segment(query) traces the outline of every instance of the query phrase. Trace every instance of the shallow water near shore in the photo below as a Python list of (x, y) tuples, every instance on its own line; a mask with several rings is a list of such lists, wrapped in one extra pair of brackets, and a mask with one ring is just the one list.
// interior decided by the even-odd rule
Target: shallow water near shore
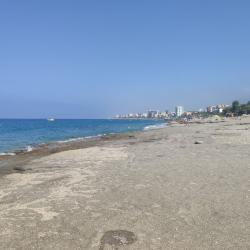
[(106, 119), (61, 119), (53, 121), (49, 121), (45, 119), (0, 119), (0, 155), (8, 154), (10, 155), (17, 150), (24, 150), (31, 151), (33, 147), (40, 144), (58, 141), (78, 140), (82, 138), (98, 136), (115, 133), (122, 133), (126, 132), (139, 131), (149, 127), (156, 126), (163, 124), (163, 121), (159, 120), (128, 120)]

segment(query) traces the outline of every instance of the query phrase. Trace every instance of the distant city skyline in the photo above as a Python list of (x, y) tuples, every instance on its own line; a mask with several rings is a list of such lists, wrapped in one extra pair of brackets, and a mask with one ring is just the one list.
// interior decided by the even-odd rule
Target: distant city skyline
[(68, 1), (64, 0), (24, 1), (9, 1), (5, 0), (0, 2), (0, 27), (1, 31), (0, 62), (0, 118), (106, 118), (121, 114), (153, 109), (174, 111), (176, 105), (184, 106), (186, 110), (195, 110), (219, 103), (231, 104), (234, 99), (246, 103), (250, 98), (250, 25), (250, 1), (245, 0), (233, 1), (222, 0), (200, 1), (194, 0), (162, 1), (114, 1)]
[(210, 105), (205, 108), (201, 108), (197, 110), (187, 110), (182, 106), (176, 106), (174, 111), (172, 110), (167, 109), (163, 110), (158, 110), (150, 109), (146, 111), (140, 112), (132, 112), (125, 114), (117, 114), (112, 118), (121, 119), (128, 119), (132, 118), (139, 119), (152, 118), (161, 119), (176, 118), (192, 116), (194, 113), (196, 117), (198, 115), (196, 114), (207, 113), (211, 115), (216, 114), (221, 114), (227, 108), (232, 106), (228, 104), (224, 104), (220, 103), (221, 104), (216, 104)]

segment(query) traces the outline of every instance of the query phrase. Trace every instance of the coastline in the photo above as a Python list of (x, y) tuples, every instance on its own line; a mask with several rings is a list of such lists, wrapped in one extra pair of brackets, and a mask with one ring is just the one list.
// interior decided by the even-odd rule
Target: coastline
[[(34, 246), (38, 249), (81, 249), (96, 250), (100, 249), (101, 239), (106, 239), (111, 232), (135, 236), (132, 244), (123, 246), (124, 250), (168, 249), (246, 249), (250, 247), (249, 235), (250, 225), (248, 218), (250, 209), (249, 204), (249, 167), (250, 157), (249, 153), (250, 143), (250, 117), (240, 119), (210, 120), (195, 121), (189, 124), (171, 124), (161, 129), (105, 136), (88, 141), (65, 143), (6, 158), (5, 166), (1, 168), (0, 197), (0, 222), (4, 230), (0, 235), (0, 244), (5, 249), (30, 249)], [(14, 170), (13, 166), (18, 166), (20, 170)], [(110, 249), (108, 242), (104, 249)]]
[(33, 160), (53, 154), (65, 151), (91, 147), (100, 146), (106, 142), (119, 140), (126, 139), (134, 137), (134, 134), (144, 132), (142, 131), (136, 131), (132, 132), (104, 135), (98, 136), (93, 136), (92, 138), (88, 138), (84, 137), (80, 139), (74, 140), (68, 139), (70, 140), (52, 142), (45, 144), (40, 145), (36, 145), (32, 151), (28, 151), (23, 149), (16, 151), (15, 150), (13, 156), (12, 154), (0, 155), (0, 177), (3, 175), (12, 173), (16, 172), (13, 167), (17, 166), (22, 167), (27, 164)]
[(51, 154), (58, 153), (64, 151), (91, 147), (95, 146), (99, 146), (106, 142), (130, 138), (134, 137), (136, 133), (140, 133), (146, 130), (157, 129), (161, 129), (167, 126), (166, 122), (156, 125), (149, 125), (143, 128), (143, 130), (138, 130), (130, 132), (112, 133), (100, 135), (82, 137), (78, 138), (72, 138), (66, 139), (62, 141), (53, 141), (48, 143), (44, 143), (26, 147), (22, 149), (0, 154), (0, 176), (11, 173), (16, 172), (14, 168), (17, 166), (21, 168), (26, 164), (35, 159), (43, 157)]
[(50, 123), (43, 119), (0, 119), (0, 125), (1, 129), (0, 134), (0, 141), (3, 141), (0, 147), (0, 157), (18, 155), (16, 154), (21, 154), (42, 148), (48, 147), (62, 143), (85, 141), (90, 140), (108, 135), (117, 134), (122, 134), (137, 131), (141, 131), (148, 126), (156, 127), (164, 123), (164, 120), (148, 119), (140, 120), (124, 119), (118, 122), (114, 119), (59, 119), (54, 122)]

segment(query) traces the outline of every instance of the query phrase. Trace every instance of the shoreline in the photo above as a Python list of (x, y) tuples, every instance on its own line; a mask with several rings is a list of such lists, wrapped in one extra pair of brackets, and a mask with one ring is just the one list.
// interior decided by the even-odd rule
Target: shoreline
[(87, 138), (83, 137), (82, 139), (76, 140), (70, 140), (62, 142), (63, 141), (58, 141), (52, 142), (34, 147), (32, 151), (23, 150), (13, 151), (16, 153), (13, 155), (0, 155), (0, 177), (4, 175), (19, 172), (13, 169), (17, 166), (21, 168), (24, 165), (29, 163), (31, 161), (43, 157), (53, 154), (70, 150), (82, 149), (96, 146), (100, 146), (107, 142), (125, 139), (133, 138), (134, 134), (144, 132), (142, 131), (132, 131), (134, 132), (129, 132), (103, 135), (99, 136), (94, 136), (91, 138)]
[[(139, 130), (130, 131), (114, 133), (102, 134), (73, 138), (55, 140), (48, 142), (39, 143), (35, 144), (28, 144), (23, 147), (4, 152), (0, 152), (0, 160), (4, 160), (14, 156), (27, 154), (31, 152), (36, 151), (52, 148), (60, 148), (60, 145), (75, 143), (77, 144), (83, 142), (94, 141), (98, 141), (106, 138), (112, 136), (117, 137), (127, 134), (141, 132), (156, 129), (161, 129), (172, 125), (173, 126), (176, 124), (186, 124), (181, 121), (171, 120), (167, 121), (162, 119), (150, 119), (155, 120), (162, 121), (162, 123), (156, 124), (148, 125), (143, 128)], [(189, 120), (188, 124), (199, 124), (220, 122), (224, 122), (227, 118), (223, 118), (218, 121), (214, 119), (204, 118), (196, 120), (190, 121)], [(113, 120), (149, 120), (149, 118), (144, 119), (142, 118), (130, 118), (125, 119), (121, 118), (113, 118)], [(9, 120), (14, 120), (17, 118), (13, 118)], [(36, 120), (44, 120), (42, 119), (33, 119)], [(26, 120), (32, 120), (27, 118)], [(58, 120), (64, 120), (63, 118)]]
[[(34, 145), (31, 146), (29, 145), (24, 148), (0, 154), (0, 177), (4, 175), (18, 172), (20, 171), (13, 168), (17, 167), (21, 169), (26, 164), (37, 158), (39, 158), (64, 151), (72, 150), (97, 146), (99, 146), (109, 141), (113, 141), (125, 139), (132, 138), (137, 134), (145, 132), (150, 130), (161, 129), (170, 126), (166, 123), (162, 123), (160, 124), (149, 125), (140, 130), (131, 131), (116, 133), (112, 133), (100, 135), (82, 137), (78, 138), (71, 138), (63, 140), (51, 141), (51, 142)], [(31, 151), (28, 147), (32, 147)]]
[[(113, 133), (101, 135), (92, 136), (88, 136), (80, 138), (72, 138), (64, 140), (53, 141), (46, 143), (38, 144), (33, 146), (32, 150), (27, 150), (28, 146), (25, 148), (9, 152), (3, 155), (0, 154), (0, 177), (4, 175), (18, 172), (20, 171), (13, 168), (17, 167), (21, 169), (26, 164), (27, 164), (33, 160), (57, 153), (70, 150), (74, 150), (83, 148), (87, 148), (96, 146), (100, 146), (108, 142), (123, 140), (134, 138), (142, 133), (147, 133), (153, 130), (165, 129), (171, 127), (181, 126), (185, 126), (186, 124), (175, 122), (177, 121), (170, 121), (172, 122), (157, 124), (159, 125), (149, 125), (140, 130), (133, 131), (129, 132)], [(224, 122), (228, 120), (239, 120), (236, 118), (230, 118), (218, 120), (206, 118), (206, 119), (195, 120), (188, 123), (189, 125), (200, 124), (219, 123)]]
[[(139, 132), (150, 127), (155, 128), (159, 126), (166, 125), (166, 124), (167, 123), (162, 120), (156, 119), (143, 119), (146, 121), (150, 120), (154, 120), (161, 121), (161, 123), (156, 124), (154, 123), (146, 125), (144, 126), (146, 127), (132, 129), (132, 130), (128, 129), (127, 131), (116, 132), (112, 132), (90, 135), (81, 136), (77, 137), (68, 137), (40, 142), (29, 144), (24, 145), (20, 147), (13, 147), (13, 149), (10, 149), (6, 151), (0, 151), (0, 160), (5, 157), (12, 156), (13, 156), (26, 153), (43, 148), (48, 147), (55, 147), (60, 144), (63, 144), (73, 142), (86, 141), (94, 139), (94, 140), (100, 138), (107, 136), (123, 134), (135, 132)], [(103, 120), (101, 119), (81, 119), (84, 120)], [(136, 120), (134, 119), (122, 119), (127, 121)], [(33, 120), (31, 119), (17, 119), (18, 120)], [(43, 121), (45, 119), (32, 119), (35, 120), (41, 120)], [(57, 119), (60, 120), (71, 120), (69, 119)], [(113, 120), (118, 120), (116, 119), (112, 119)], [(11, 119), (11, 120), (15, 120), (15, 119)], [(106, 120), (110, 120), (110, 119), (106, 119)], [(75, 119), (78, 120), (80, 119)]]

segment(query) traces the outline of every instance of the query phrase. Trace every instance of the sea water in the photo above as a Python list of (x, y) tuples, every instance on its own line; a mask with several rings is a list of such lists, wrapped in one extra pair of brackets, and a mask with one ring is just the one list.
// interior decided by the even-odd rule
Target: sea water
[(159, 126), (161, 127), (164, 122), (161, 120), (138, 120), (98, 119), (61, 119), (53, 121), (49, 121), (45, 119), (0, 119), (0, 154), (12, 154), (16, 150), (21, 150), (26, 149), (27, 151), (31, 151), (33, 147), (40, 144), (60, 141), (75, 140), (81, 138), (85, 138), (110, 134), (137, 131), (155, 128)]

